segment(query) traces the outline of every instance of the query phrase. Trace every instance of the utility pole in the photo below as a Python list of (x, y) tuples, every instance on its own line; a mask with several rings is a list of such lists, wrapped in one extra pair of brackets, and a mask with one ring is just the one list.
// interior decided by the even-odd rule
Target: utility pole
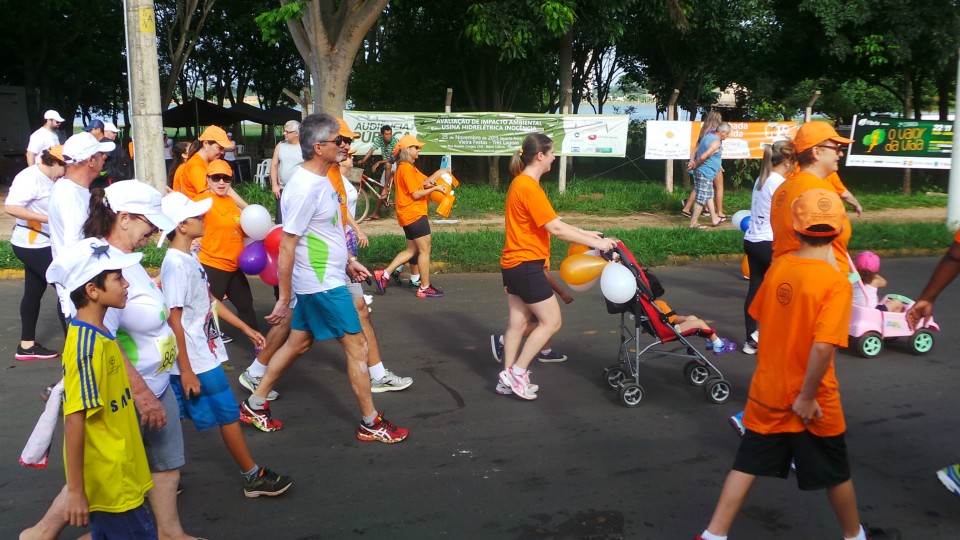
[[(568, 160), (567, 156), (562, 155), (558, 158), (560, 159), (559, 168), (558, 189), (559, 193), (565, 193), (566, 189)], [(572, 102), (572, 89), (567, 89), (563, 98), (562, 113), (565, 116), (570, 114)]]
[(127, 57), (133, 129), (132, 133), (135, 152), (135, 178), (151, 185), (163, 194), (166, 190), (166, 173), (164, 165), (162, 132), (163, 127), (157, 53), (156, 20), (153, 0), (124, 0), (124, 12), (127, 48)]
[[(665, 188), (668, 193), (674, 193), (674, 164), (672, 159), (667, 159), (665, 166)], [(675, 115), (675, 107), (680, 93), (679, 89), (673, 89), (667, 108), (667, 120), (672, 121), (676, 120)]]
[[(951, 166), (948, 191), (948, 205), (947, 226), (952, 231), (957, 230), (960, 225), (960, 104), (955, 103), (954, 112), (953, 135), (953, 145), (951, 153)], [(960, 71), (958, 71), (957, 78), (957, 92), (954, 96), (960, 96)], [(960, 57), (958, 57), (958, 66), (960, 66)]]

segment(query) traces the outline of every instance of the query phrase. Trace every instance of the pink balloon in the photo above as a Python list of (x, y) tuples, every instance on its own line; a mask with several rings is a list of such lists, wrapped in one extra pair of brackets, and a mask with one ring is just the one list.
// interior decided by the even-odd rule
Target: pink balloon
[(278, 273), (278, 263), (277, 256), (268, 252), (266, 265), (262, 272), (259, 275), (263, 282), (271, 286), (276, 286), (279, 284)]

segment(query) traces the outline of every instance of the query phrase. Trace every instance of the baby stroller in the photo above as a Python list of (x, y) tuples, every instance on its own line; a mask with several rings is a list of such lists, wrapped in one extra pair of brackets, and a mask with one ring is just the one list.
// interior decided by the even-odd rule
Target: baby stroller
[[(692, 329), (682, 333), (669, 323), (667, 317), (653, 301), (665, 292), (657, 279), (651, 278), (637, 263), (633, 255), (622, 242), (618, 242), (616, 248), (602, 255), (615, 264), (621, 264), (630, 270), (636, 278), (637, 288), (634, 299), (622, 304), (617, 304), (607, 301), (607, 311), (612, 314), (620, 314), (620, 344), (617, 364), (604, 368), (603, 381), (611, 388), (618, 390), (620, 400), (626, 407), (637, 407), (642, 399), (644, 391), (640, 383), (640, 363), (648, 352), (656, 357), (671, 356), (688, 359), (683, 370), (684, 377), (691, 385), (704, 388), (706, 396), (712, 403), (724, 403), (731, 397), (731, 386), (721, 373), (687, 338), (694, 335), (705, 337), (712, 334), (713, 330)], [(653, 341), (644, 347), (641, 343), (641, 333), (649, 335)], [(657, 347), (669, 345), (673, 348), (666, 349)], [(633, 322), (632, 329), (628, 321), (628, 317)], [(631, 353), (631, 345), (636, 351)]]
[[(881, 300), (881, 304), (891, 297), (904, 303), (904, 312), (883, 311), (872, 306), (865, 307), (853, 304), (849, 325), (850, 347), (864, 358), (875, 358), (882, 352), (885, 343), (900, 337), (908, 337), (912, 353), (925, 356), (933, 347), (934, 341), (933, 331), (939, 331), (940, 327), (931, 316), (920, 322), (915, 330), (911, 330), (906, 320), (906, 313), (915, 302), (911, 299), (902, 295), (888, 294)], [(852, 286), (860, 289), (866, 298), (866, 286), (860, 278), (853, 261), (848, 253), (848, 259), (851, 270), (851, 281), (857, 276)]]

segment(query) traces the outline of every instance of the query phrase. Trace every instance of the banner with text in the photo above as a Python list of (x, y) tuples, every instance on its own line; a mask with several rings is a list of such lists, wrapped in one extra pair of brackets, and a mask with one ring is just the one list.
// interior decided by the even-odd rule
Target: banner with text
[(553, 139), (555, 154), (569, 156), (624, 157), (629, 123), (629, 115), (565, 115), (490, 113), (387, 113), (344, 110), (343, 116), (348, 125), (361, 136), (353, 145), (361, 156), (369, 151), (382, 126), (388, 125), (392, 128), (394, 137), (398, 138), (409, 132), (425, 144), (420, 154), (429, 155), (511, 155), (519, 148), (525, 136), (535, 132), (544, 133)]
[[(722, 159), (762, 159), (764, 146), (781, 139), (794, 137), (797, 129), (797, 122), (730, 122), (732, 129), (730, 135), (722, 144)], [(645, 159), (667, 159), (686, 160), (690, 158), (695, 150), (697, 140), (702, 122), (676, 121), (646, 121), (647, 132), (645, 154)]]
[(953, 140), (953, 127), (951, 122), (943, 122), (887, 118), (864, 116), (855, 117), (850, 137), (855, 141), (850, 145), (846, 161), (847, 166), (899, 168), (950, 169)]

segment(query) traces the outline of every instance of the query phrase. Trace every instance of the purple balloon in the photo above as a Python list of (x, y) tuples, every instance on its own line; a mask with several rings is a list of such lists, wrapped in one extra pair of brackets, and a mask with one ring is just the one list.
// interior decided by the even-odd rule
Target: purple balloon
[(267, 253), (263, 241), (254, 241), (245, 247), (240, 255), (239, 262), (240, 269), (247, 275), (255, 275), (261, 273), (265, 268), (267, 264)]

